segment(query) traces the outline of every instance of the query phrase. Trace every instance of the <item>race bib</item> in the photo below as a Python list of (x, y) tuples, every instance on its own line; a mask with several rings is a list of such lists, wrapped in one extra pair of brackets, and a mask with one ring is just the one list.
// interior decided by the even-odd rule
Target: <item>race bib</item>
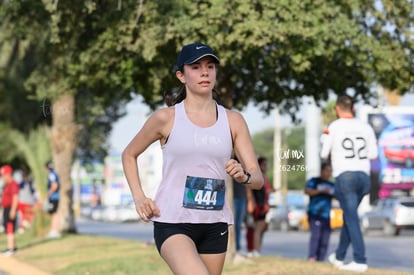
[(183, 207), (192, 209), (207, 210), (222, 210), (224, 205), (225, 197), (225, 181), (222, 179), (216, 179), (206, 178), (187, 176), (183, 200)]

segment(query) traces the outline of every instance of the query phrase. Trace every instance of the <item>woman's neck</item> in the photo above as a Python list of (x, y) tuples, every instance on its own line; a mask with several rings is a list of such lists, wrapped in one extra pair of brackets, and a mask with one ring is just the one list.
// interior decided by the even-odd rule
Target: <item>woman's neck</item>
[(186, 98), (184, 101), (184, 105), (187, 112), (203, 112), (208, 111), (215, 108), (216, 103), (215, 100), (211, 99), (212, 98), (207, 99), (203, 98), (193, 98), (189, 97), (191, 98)]

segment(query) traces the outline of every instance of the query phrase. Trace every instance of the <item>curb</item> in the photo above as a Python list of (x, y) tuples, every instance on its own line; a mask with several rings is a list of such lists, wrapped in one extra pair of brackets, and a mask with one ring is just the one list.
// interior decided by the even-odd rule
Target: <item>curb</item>
[(28, 274), (33, 275), (51, 275), (51, 274), (40, 270), (32, 266), (25, 263), (21, 262), (16, 259), (15, 258), (2, 255), (0, 255), (0, 271), (7, 273), (5, 274), (16, 275)]

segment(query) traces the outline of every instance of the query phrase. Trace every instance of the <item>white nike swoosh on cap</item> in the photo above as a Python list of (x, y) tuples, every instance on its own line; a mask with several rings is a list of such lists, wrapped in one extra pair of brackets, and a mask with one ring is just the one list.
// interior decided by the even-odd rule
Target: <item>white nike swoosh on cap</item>
[(202, 48), (205, 48), (207, 46), (196, 46), (196, 48), (195, 46), (196, 50), (198, 50)]

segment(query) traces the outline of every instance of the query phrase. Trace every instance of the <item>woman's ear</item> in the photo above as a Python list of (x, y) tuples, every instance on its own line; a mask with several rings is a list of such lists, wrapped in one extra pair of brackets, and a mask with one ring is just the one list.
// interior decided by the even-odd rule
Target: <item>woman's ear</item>
[(181, 71), (176, 71), (176, 76), (180, 81), (181, 83), (185, 84), (185, 80), (184, 75)]

